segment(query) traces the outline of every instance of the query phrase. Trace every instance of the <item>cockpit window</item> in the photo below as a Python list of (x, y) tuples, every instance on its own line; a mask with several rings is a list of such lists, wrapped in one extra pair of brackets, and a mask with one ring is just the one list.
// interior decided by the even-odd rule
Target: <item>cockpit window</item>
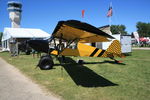
[(77, 43), (73, 43), (68, 47), (72, 49), (77, 49)]

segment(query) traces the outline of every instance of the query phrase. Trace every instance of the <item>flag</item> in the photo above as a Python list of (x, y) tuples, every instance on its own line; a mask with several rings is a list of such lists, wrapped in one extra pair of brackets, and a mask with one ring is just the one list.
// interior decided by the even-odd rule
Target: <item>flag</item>
[(82, 18), (84, 18), (84, 16), (85, 10), (82, 10)]
[(112, 6), (110, 6), (108, 10), (107, 17), (111, 17), (113, 12), (112, 11)]

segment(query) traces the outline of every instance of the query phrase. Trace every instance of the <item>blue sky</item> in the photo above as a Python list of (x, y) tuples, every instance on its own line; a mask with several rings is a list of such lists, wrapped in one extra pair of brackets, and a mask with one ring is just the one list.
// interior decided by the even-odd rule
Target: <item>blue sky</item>
[[(21, 27), (26, 28), (39, 28), (49, 33), (52, 33), (59, 20), (67, 20), (71, 19), (83, 21), (88, 23), (96, 27), (104, 26), (109, 24), (109, 20), (106, 16), (108, 11), (110, 1), (111, 2), (112, 2), (113, 9), (112, 24), (115, 25), (121, 25), (121, 24), (126, 26), (126, 30), (129, 34), (132, 32), (136, 31), (136, 23), (140, 21), (143, 22), (150, 22), (150, 0), (13, 0), (14, 1), (20, 1), (23, 5), (22, 10), (23, 10), (22, 14)], [(0, 32), (3, 32), (4, 27), (10, 27), (11, 25), (8, 14), (7, 7), (7, 2), (12, 0), (10, 0), (0, 0)], [(81, 12), (84, 8), (85, 12), (84, 18), (81, 17)]]

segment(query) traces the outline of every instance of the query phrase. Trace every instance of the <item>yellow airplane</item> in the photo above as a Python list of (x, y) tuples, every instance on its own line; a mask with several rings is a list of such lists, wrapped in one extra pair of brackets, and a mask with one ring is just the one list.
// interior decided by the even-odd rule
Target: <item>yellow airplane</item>
[[(97, 57), (108, 57), (112, 59), (117, 63), (121, 63), (115, 59), (113, 58), (116, 57), (124, 57), (124, 56), (121, 51), (121, 46), (119, 41), (118, 40), (114, 40), (108, 48), (107, 50), (103, 50), (86, 44), (86, 43), (105, 42), (111, 41), (109, 40), (115, 38), (108, 34), (89, 24), (85, 23), (75, 20), (68, 20), (66, 21), (59, 21), (51, 36), (52, 37), (48, 40), (32, 40), (28, 41), (29, 45), (34, 49), (37, 51), (41, 51), (47, 53), (47, 55), (42, 56), (40, 60), (38, 66), (41, 68), (39, 69), (45, 70), (52, 69), (54, 64), (51, 55), (57, 55), (58, 57), (62, 57), (62, 59), (65, 59), (65, 56), (78, 56)], [(54, 45), (53, 48), (49, 46)]]

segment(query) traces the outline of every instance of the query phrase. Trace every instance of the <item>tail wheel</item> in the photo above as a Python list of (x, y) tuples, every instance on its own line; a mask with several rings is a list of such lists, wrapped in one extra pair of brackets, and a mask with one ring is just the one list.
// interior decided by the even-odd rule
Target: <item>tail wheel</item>
[(41, 70), (48, 70), (53, 68), (54, 63), (52, 57), (47, 55), (48, 56), (42, 56), (39, 62), (38, 66), (39, 66)]

